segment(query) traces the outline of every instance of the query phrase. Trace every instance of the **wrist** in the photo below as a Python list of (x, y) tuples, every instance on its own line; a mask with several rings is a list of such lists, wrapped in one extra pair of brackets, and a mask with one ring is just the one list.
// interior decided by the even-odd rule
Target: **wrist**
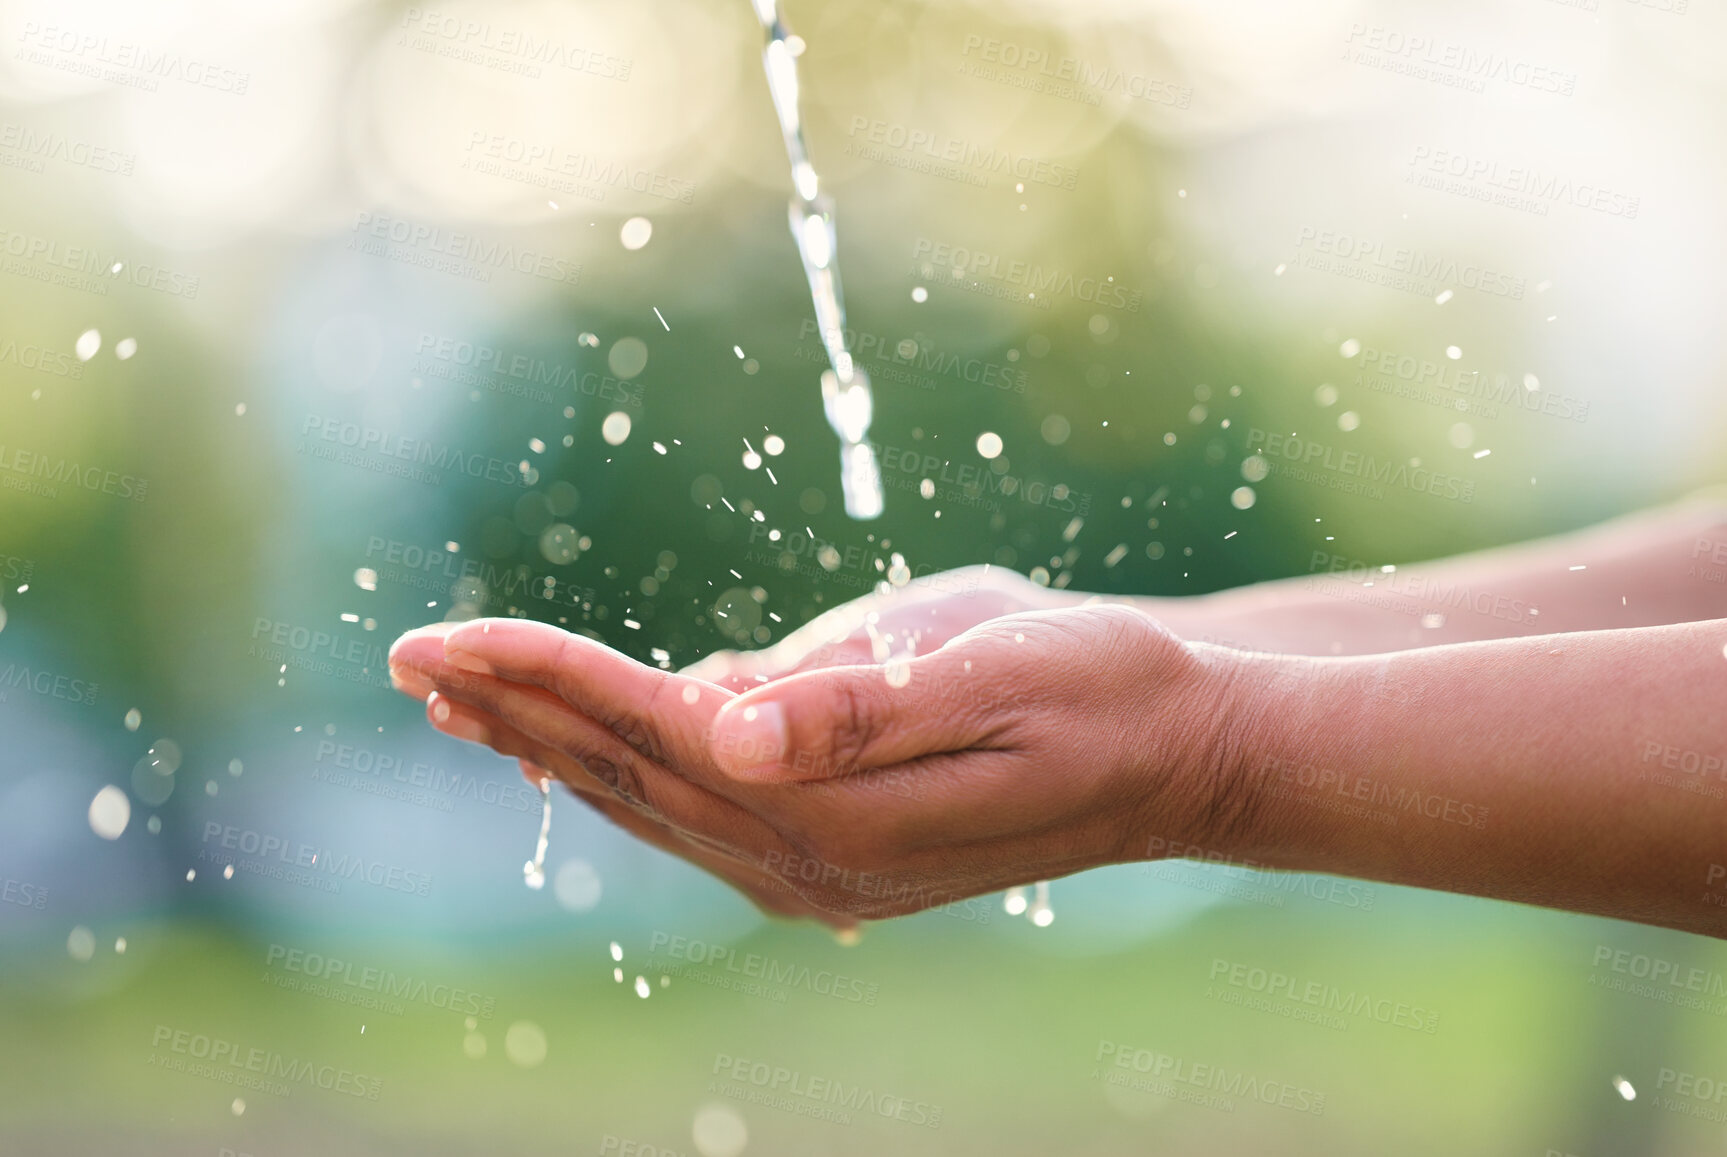
[(1215, 861), (1235, 859), (1259, 842), (1260, 809), (1253, 771), (1277, 722), (1272, 702), (1277, 680), (1271, 662), (1230, 648), (1181, 640), (1164, 620), (1135, 599), (1131, 618), (1145, 624), (1144, 643), (1121, 669), (1128, 700), (1119, 713), (1134, 724), (1124, 729), (1126, 754), (1115, 861), (1191, 858)]

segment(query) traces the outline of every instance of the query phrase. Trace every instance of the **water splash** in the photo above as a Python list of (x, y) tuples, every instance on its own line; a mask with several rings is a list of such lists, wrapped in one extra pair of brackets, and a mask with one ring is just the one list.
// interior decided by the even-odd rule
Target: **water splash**
[(534, 858), (524, 863), (523, 869), (525, 882), (530, 889), (539, 890), (543, 887), (546, 879), (544, 865), (549, 839), (549, 829), (551, 817), (550, 788), (550, 778), (541, 778), (540, 789), (542, 793), (542, 821)]
[(884, 511), (884, 499), (878, 462), (866, 440), (873, 412), (873, 396), (867, 374), (855, 364), (844, 346), (843, 331), (845, 319), (842, 290), (836, 262), (837, 240), (832, 199), (820, 192), (819, 179), (804, 140), (800, 108), (800, 85), (796, 59), (804, 43), (790, 31), (779, 9), (778, 0), (750, 0), (765, 34), (764, 68), (790, 162), (794, 192), (789, 204), (789, 225), (803, 262), (820, 335), (831, 366), (821, 377), (824, 412), (841, 442), (841, 478), (845, 509), (853, 519), (874, 519)]

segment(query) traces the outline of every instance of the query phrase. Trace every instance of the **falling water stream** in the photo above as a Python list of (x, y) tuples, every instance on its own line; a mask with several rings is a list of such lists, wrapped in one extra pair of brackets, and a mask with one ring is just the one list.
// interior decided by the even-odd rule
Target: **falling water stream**
[[(763, 58), (768, 84), (791, 166), (793, 193), (789, 203), (789, 225), (803, 262), (821, 338), (831, 366), (821, 377), (824, 411), (841, 444), (841, 480), (846, 512), (855, 519), (874, 519), (884, 511), (884, 498), (878, 463), (866, 439), (873, 414), (873, 395), (867, 374), (846, 351), (843, 336), (845, 318), (842, 289), (837, 267), (837, 240), (833, 200), (820, 191), (819, 179), (803, 136), (797, 59), (805, 46), (787, 25), (776, 0), (750, 0), (766, 37)], [(1007, 911), (1025, 915), (1041, 928), (1053, 921), (1048, 882), (1037, 882), (1033, 901), (1027, 903), (1022, 888), (1008, 893)]]
[(787, 27), (776, 0), (750, 0), (766, 36), (763, 63), (791, 166), (793, 193), (789, 203), (789, 224), (805, 269), (820, 334), (831, 366), (821, 377), (825, 415), (841, 442), (841, 482), (846, 513), (856, 519), (874, 519), (884, 511), (884, 499), (878, 464), (866, 439), (873, 414), (873, 396), (868, 377), (845, 350), (843, 335), (845, 319), (842, 289), (837, 267), (837, 243), (832, 199), (820, 192), (818, 175), (809, 157), (801, 123), (799, 75), (796, 60), (804, 45)]
[[(873, 396), (869, 379), (845, 349), (843, 335), (845, 320), (842, 289), (837, 267), (837, 240), (832, 199), (823, 194), (803, 136), (800, 105), (800, 84), (796, 60), (804, 43), (790, 31), (775, 0), (750, 0), (767, 39), (763, 55), (768, 84), (791, 165), (793, 194), (789, 202), (789, 225), (802, 260), (822, 341), (831, 366), (821, 376), (824, 411), (841, 444), (841, 481), (846, 513), (856, 519), (873, 519), (883, 514), (884, 498), (878, 463), (867, 439), (873, 412)], [(1047, 882), (1037, 883), (1034, 901), (1027, 905), (1022, 888), (1009, 892), (1008, 911), (1025, 914), (1041, 927), (1052, 921)], [(545, 799), (536, 857), (524, 864), (524, 878), (530, 888), (542, 888), (550, 815), (549, 793)]]

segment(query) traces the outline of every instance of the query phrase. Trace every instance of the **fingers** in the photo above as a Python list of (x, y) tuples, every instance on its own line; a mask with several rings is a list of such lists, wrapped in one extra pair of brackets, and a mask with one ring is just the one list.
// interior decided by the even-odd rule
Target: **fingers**
[(462, 624), (443, 637), (443, 661), (452, 666), (513, 683), (531, 684), (546, 689), (650, 759), (683, 767), (705, 765), (705, 729), (712, 712), (730, 694), (719, 687), (638, 663), (602, 644), (546, 624), (516, 619), (479, 619)]
[[(418, 672), (439, 688), (428, 702), (427, 715), (435, 727), (462, 738), (485, 742), (506, 754), (523, 755), (562, 771), (572, 762), (583, 771), (571, 780), (593, 785), (633, 807), (684, 830), (698, 832), (718, 846), (745, 858), (756, 858), (766, 849), (785, 846), (773, 827), (755, 814), (643, 755), (542, 688), (513, 684), (442, 665)], [(554, 752), (566, 762), (546, 763)]]
[(713, 758), (729, 775), (753, 783), (827, 779), (978, 746), (989, 738), (991, 711), (985, 676), (957, 649), (877, 666), (850, 666), (811, 671), (787, 677), (728, 701), (713, 718)]
[(789, 919), (814, 919), (837, 930), (855, 927), (857, 922), (853, 917), (825, 911), (806, 901), (782, 882), (760, 870), (725, 857), (690, 841), (675, 830), (654, 822), (609, 799), (580, 795), (583, 802), (638, 839), (695, 864), (736, 888), (767, 915)]

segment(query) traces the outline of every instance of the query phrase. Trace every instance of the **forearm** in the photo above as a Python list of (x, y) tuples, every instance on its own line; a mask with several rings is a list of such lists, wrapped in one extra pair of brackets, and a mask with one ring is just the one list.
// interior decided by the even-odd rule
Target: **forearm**
[(1452, 643), (1567, 632), (1648, 626), (1727, 617), (1727, 503), (1702, 497), (1673, 507), (1637, 514), (1569, 535), (1385, 571), (1352, 561), (1346, 551), (1314, 551), (1310, 574), (1197, 597), (1145, 599), (1140, 604), (1184, 638), (1238, 648), (1299, 655), (1350, 655), (1388, 652)]
[(1221, 830), (1206, 835), (1233, 856), (1276, 867), (1317, 871), (1557, 907), (1727, 937), (1727, 686), (1727, 621), (1497, 641), (1350, 659), (1242, 658), (1237, 698), (1238, 811), (1222, 813)]

